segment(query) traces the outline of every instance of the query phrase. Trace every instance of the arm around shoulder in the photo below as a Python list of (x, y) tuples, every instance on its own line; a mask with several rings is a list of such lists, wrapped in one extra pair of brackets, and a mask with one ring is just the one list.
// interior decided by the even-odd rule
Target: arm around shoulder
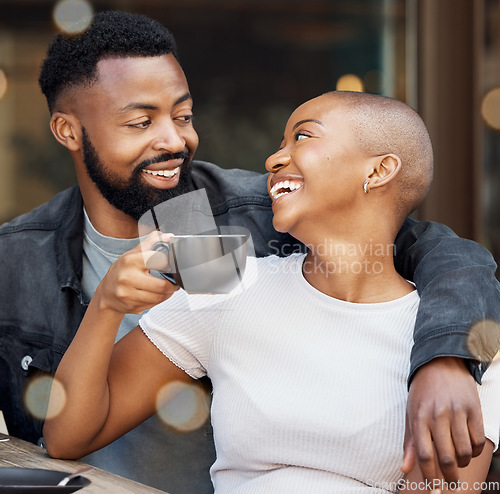
[(495, 276), (497, 266), (490, 252), (478, 243), (457, 236), (447, 227), (438, 223), (407, 219), (396, 239), (395, 247), (396, 251), (395, 263), (398, 270), (405, 277), (415, 282), (421, 298), (414, 335), (414, 348), (412, 352), (410, 380), (419, 367), (436, 357), (451, 356), (467, 359), (472, 375), (479, 381), (485, 369), (470, 351), (468, 338), (471, 327), (485, 321), (500, 322), (500, 285)]

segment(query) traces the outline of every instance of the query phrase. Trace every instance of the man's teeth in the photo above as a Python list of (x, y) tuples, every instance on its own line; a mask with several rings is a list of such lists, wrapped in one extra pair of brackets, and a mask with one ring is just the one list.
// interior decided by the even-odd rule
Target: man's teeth
[(276, 199), (282, 196), (290, 193), (295, 191), (299, 189), (303, 186), (304, 183), (286, 180), (277, 183), (271, 188), (270, 193), (273, 199)]
[(158, 171), (153, 170), (143, 169), (142, 171), (149, 174), (156, 176), (158, 175), (161, 176), (168, 178), (172, 178), (174, 176), (179, 172), (180, 168), (181, 167), (178, 167), (172, 170), (156, 170)]

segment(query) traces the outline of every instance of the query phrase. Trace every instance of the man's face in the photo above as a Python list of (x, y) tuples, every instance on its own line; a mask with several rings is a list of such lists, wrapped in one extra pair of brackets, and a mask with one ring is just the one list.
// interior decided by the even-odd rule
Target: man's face
[(172, 54), (156, 57), (114, 58), (102, 60), (98, 63), (98, 81), (92, 88), (84, 91), (78, 111), (82, 129), (82, 149), (84, 169), (80, 170), (80, 186), (85, 195), (85, 189), (97, 189), (102, 197), (115, 208), (138, 220), (147, 210), (172, 197), (185, 193), (189, 186), (189, 166), (198, 144), (198, 138), (192, 124), (192, 101), (183, 71)]
[[(90, 177), (106, 200), (116, 208), (138, 221), (143, 214), (157, 205), (167, 200), (190, 191), (189, 169), (190, 157), (187, 152), (172, 154), (163, 154), (152, 160), (146, 160), (136, 166), (128, 180), (111, 170), (101, 161), (84, 127), (82, 130), (82, 142), (85, 166)], [(180, 160), (184, 160), (176, 176), (177, 184), (174, 188), (158, 188), (145, 182), (142, 178), (143, 170), (156, 163), (164, 163), (170, 160)]]

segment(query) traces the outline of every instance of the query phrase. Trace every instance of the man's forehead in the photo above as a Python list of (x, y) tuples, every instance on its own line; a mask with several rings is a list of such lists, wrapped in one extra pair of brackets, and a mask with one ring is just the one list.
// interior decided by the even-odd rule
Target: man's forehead
[(171, 54), (167, 54), (152, 57), (112, 56), (107, 56), (98, 61), (97, 66), (97, 74), (99, 82), (109, 79), (123, 79), (124, 76), (132, 76), (141, 75), (158, 72), (158, 70), (163, 70), (182, 71), (175, 57)]
[[(99, 61), (97, 65), (97, 79), (90, 85), (81, 85), (72, 87), (64, 101), (80, 114), (91, 114), (98, 111), (100, 115), (104, 111), (115, 113), (124, 107), (133, 105), (143, 108), (148, 105), (157, 105), (159, 100), (164, 101), (171, 101), (173, 105), (180, 99), (186, 100), (190, 98), (188, 84), (182, 69), (173, 55), (169, 54), (153, 57), (108, 57)], [(85, 92), (85, 97), (75, 97), (74, 91)], [(76, 101), (80, 102), (75, 108)], [(185, 97), (186, 93), (189, 98)]]

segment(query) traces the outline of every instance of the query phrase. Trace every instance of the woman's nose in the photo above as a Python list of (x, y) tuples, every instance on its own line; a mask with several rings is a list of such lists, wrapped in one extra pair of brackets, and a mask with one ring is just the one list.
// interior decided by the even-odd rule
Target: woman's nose
[(279, 150), (268, 158), (265, 164), (266, 170), (272, 173), (276, 173), (280, 169), (290, 164), (290, 157), (288, 153), (283, 150)]

